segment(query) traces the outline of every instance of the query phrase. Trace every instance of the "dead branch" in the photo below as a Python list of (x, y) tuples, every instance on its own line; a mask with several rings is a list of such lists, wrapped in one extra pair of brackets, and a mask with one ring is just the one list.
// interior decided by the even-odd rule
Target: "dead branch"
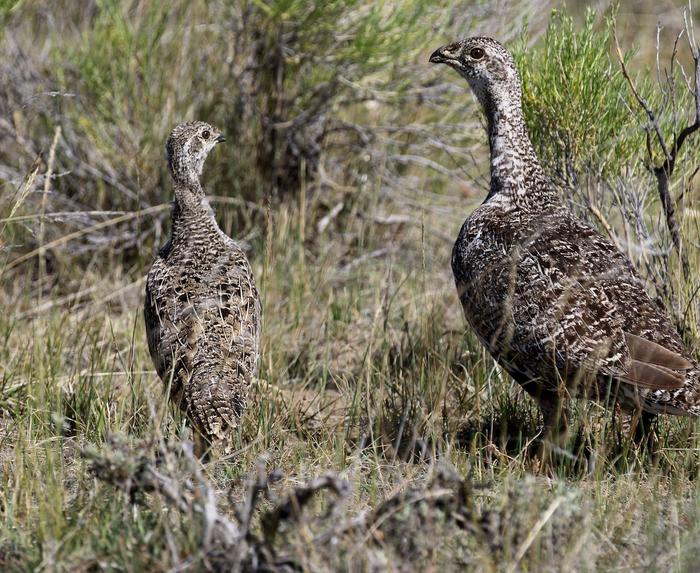
[(203, 557), (229, 566), (246, 562), (269, 571), (286, 571), (290, 570), (288, 560), (278, 560), (274, 544), (276, 532), (285, 521), (298, 521), (304, 509), (319, 492), (330, 489), (340, 500), (349, 496), (350, 486), (348, 482), (331, 474), (325, 475), (295, 489), (271, 510), (262, 515), (264, 534), (262, 541), (250, 530), (263, 493), (269, 497), (270, 485), (282, 478), (278, 472), (267, 473), (262, 462), (258, 463), (256, 475), (246, 480), (245, 501), (236, 510), (237, 522), (219, 511), (216, 497), (213, 487), (203, 474), (200, 462), (193, 456), (191, 443), (166, 444), (146, 442), (139, 444), (130, 444), (122, 437), (114, 435), (109, 437), (104, 448), (88, 447), (81, 453), (89, 462), (89, 470), (96, 478), (125, 492), (132, 503), (142, 501), (144, 494), (157, 494), (184, 516), (194, 517), (202, 523), (201, 544)]
[[(660, 127), (657, 115), (643, 96), (638, 91), (628, 71), (616, 33), (614, 35), (616, 50), (622, 73), (627, 82), (634, 97), (648, 118), (646, 130), (646, 143), (649, 168), (656, 178), (658, 191), (664, 213), (667, 226), (675, 249), (680, 257), (682, 268), (685, 278), (690, 277), (690, 269), (687, 255), (683, 250), (681, 230), (676, 217), (675, 204), (670, 192), (670, 183), (679, 153), (687, 138), (700, 128), (700, 54), (692, 26), (692, 21), (687, 18), (687, 11), (684, 15), (686, 35), (694, 64), (694, 86), (687, 85), (693, 97), (695, 112), (694, 121), (683, 128), (678, 134), (674, 135), (673, 141), (670, 147)], [(654, 161), (652, 146), (652, 132), (663, 153), (664, 160), (658, 165)], [(671, 60), (671, 77), (676, 63), (676, 48), (680, 35), (676, 39)], [(675, 111), (676, 101), (676, 91), (671, 89), (672, 104)], [(658, 32), (657, 34), (657, 61), (659, 49)]]
[[(189, 444), (169, 444), (149, 442), (133, 445), (112, 436), (103, 449), (89, 448), (83, 451), (93, 475), (127, 493), (130, 501), (146, 503), (146, 493), (159, 495), (186, 519), (200, 524), (199, 557), (208, 569), (283, 572), (306, 570), (308, 565), (298, 546), (299, 524), (306, 510), (308, 530), (301, 536), (318, 558), (332, 561), (341, 539), (362, 545), (401, 547), (407, 538), (420, 538), (421, 534), (448, 523), (470, 536), (491, 553), (516, 563), (523, 558), (533, 544), (535, 536), (550, 519), (564, 499), (557, 498), (551, 503), (537, 522), (518, 524), (512, 509), (522, 495), (518, 490), (508, 491), (509, 501), (498, 510), (477, 506), (475, 490), (491, 489), (492, 484), (474, 482), (447, 465), (441, 464), (434, 468), (430, 479), (389, 496), (374, 509), (349, 519), (340, 502), (348, 499), (352, 492), (350, 483), (335, 474), (326, 474), (296, 487), (277, 501), (269, 487), (282, 476), (277, 472), (268, 473), (262, 461), (257, 464), (257, 470), (245, 480), (244, 502), (236, 508), (236, 518), (230, 518), (219, 510), (213, 484), (205, 478)], [(327, 490), (336, 498), (320, 516), (310, 510), (311, 501)], [(271, 510), (260, 513), (260, 502), (263, 497), (273, 502)], [(262, 533), (260, 537), (250, 530), (258, 514)], [(188, 556), (185, 563), (191, 568), (194, 557)], [(288, 528), (281, 534), (284, 524), (296, 525)]]
[(327, 474), (313, 480), (309, 484), (295, 488), (277, 507), (262, 517), (262, 522), (266, 540), (268, 544), (272, 544), (281, 523), (287, 521), (298, 521), (306, 505), (308, 505), (317, 494), (325, 490), (333, 492), (339, 500), (345, 499), (349, 496), (351, 488), (348, 482), (332, 474)]
[[(154, 457), (148, 443), (131, 448), (118, 436), (109, 436), (108, 447), (100, 451), (94, 448), (84, 449), (83, 454), (90, 462), (89, 469), (95, 477), (118, 488), (127, 493), (132, 501), (137, 500), (140, 493), (156, 493), (161, 495), (167, 503), (175, 507), (181, 513), (201, 517), (203, 524), (202, 545), (206, 554), (214, 546), (221, 548), (235, 548), (241, 541), (243, 536), (237, 524), (218, 511), (215, 496), (209, 483), (204, 477), (199, 463), (193, 455), (191, 443), (181, 443), (178, 453), (160, 444)], [(161, 471), (158, 466), (164, 464), (170, 465), (169, 471), (173, 470), (176, 455), (185, 458), (189, 479), (178, 480)]]

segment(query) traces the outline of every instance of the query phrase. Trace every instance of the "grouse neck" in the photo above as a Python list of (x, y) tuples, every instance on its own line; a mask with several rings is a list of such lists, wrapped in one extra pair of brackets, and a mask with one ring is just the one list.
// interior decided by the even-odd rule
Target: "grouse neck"
[(210, 233), (214, 228), (218, 229), (212, 209), (200, 183), (183, 185), (176, 182), (175, 187), (175, 198), (173, 202), (172, 216), (173, 224), (173, 236), (176, 240), (180, 235), (186, 237), (191, 236), (199, 231)]
[(553, 194), (547, 178), (538, 160), (524, 124), (520, 102), (489, 102), (485, 107), (487, 117), (490, 152), (491, 157), (490, 166), (491, 181), (489, 197), (498, 194), (506, 194), (519, 201), (527, 201), (535, 194)]

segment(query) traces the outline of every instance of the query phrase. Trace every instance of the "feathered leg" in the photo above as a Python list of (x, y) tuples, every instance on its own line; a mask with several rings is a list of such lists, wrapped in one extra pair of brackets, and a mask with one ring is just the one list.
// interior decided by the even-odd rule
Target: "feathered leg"
[(560, 445), (565, 443), (568, 437), (568, 420), (562, 398), (558, 393), (552, 392), (546, 392), (535, 398), (539, 405), (543, 416), (544, 432), (545, 437), (555, 443)]
[(556, 392), (542, 388), (538, 381), (522, 381), (516, 379), (524, 389), (537, 403), (543, 416), (544, 431), (543, 432), (545, 438), (559, 445), (565, 443), (568, 436), (568, 421), (564, 405), (563, 397), (560, 392)]
[(193, 429), (194, 454), (197, 459), (199, 459), (203, 464), (209, 461), (210, 456), (209, 451), (210, 453), (211, 443), (205, 436), (195, 429)]
[(657, 421), (657, 415), (646, 411), (638, 411), (632, 415), (630, 423), (630, 434), (635, 444), (638, 448), (646, 450), (653, 456), (657, 453), (658, 445), (658, 439), (656, 431)]

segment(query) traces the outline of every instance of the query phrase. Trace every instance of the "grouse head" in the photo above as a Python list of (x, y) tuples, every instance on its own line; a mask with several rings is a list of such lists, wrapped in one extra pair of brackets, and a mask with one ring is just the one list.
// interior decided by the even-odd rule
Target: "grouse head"
[(519, 77), (515, 63), (511, 55), (499, 42), (487, 37), (472, 37), (438, 48), (430, 57), (430, 62), (447, 64), (459, 72), (469, 83), (476, 96), (487, 111), (502, 109), (504, 105), (515, 105), (520, 106), (521, 90)]
[(204, 162), (211, 149), (219, 143), (225, 141), (220, 131), (216, 128), (204, 122), (198, 121), (181, 123), (173, 129), (166, 143), (166, 150), (169, 167), (172, 175), (176, 182), (187, 184), (197, 183), (202, 172)]

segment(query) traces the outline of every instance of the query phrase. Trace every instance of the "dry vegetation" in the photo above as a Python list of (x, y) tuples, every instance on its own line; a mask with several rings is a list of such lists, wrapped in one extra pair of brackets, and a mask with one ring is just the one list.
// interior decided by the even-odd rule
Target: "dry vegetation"
[[(699, 134), (690, 135), (676, 156), (668, 188), (676, 229), (659, 194), (657, 170), (668, 159), (617, 58), (609, 10), (571, 17), (542, 0), (510, 3), (392, 2), (279, 0), (154, 3), (145, 0), (3, 1), (0, 8), (0, 266), (3, 282), (0, 298), (0, 571), (193, 570), (327, 571), (512, 571), (697, 570), (699, 546), (698, 427), (694, 420), (665, 419), (659, 427), (663, 448), (656, 460), (632, 446), (612, 411), (590, 404), (572, 404), (577, 434), (552, 467), (543, 468), (534, 454), (540, 422), (535, 406), (493, 363), (464, 326), (449, 268), (451, 245), (464, 218), (483, 198), (488, 176), (482, 121), (463, 80), (426, 62), (433, 48), (468, 33), (485, 32), (514, 47), (523, 76), (528, 120), (537, 148), (574, 207), (628, 252), (693, 349), (699, 347), (698, 287), (700, 283)], [(208, 159), (204, 178), (222, 228), (245, 244), (264, 297), (264, 348), (255, 404), (244, 418), (235, 455), (202, 465), (193, 460), (183, 420), (167, 406), (147, 352), (141, 309), (145, 269), (167, 232), (170, 191), (162, 142), (174, 123), (197, 117), (224, 128), (229, 141)], [(617, 15), (620, 46), (641, 49), (624, 55), (626, 74), (653, 113), (666, 146), (695, 119), (692, 55), (685, 35), (673, 45), (684, 24), (682, 6), (665, 12), (657, 68), (654, 21), (636, 16), (651, 10), (652, 3), (621, 5)], [(698, 29), (698, 7), (685, 18)]]

